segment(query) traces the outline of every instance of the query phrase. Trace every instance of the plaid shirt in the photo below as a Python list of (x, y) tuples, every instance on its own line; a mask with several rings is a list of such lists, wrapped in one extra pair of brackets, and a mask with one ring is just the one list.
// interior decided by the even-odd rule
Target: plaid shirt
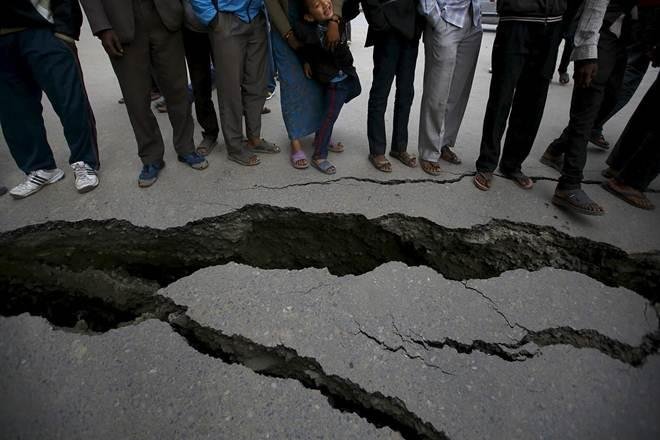
[(435, 29), (441, 20), (456, 26), (462, 28), (469, 16), (470, 3), (472, 5), (473, 15), (473, 25), (478, 28), (481, 24), (481, 18), (480, 1), (476, 0), (419, 0), (419, 4), (418, 9), (420, 14), (424, 15)]

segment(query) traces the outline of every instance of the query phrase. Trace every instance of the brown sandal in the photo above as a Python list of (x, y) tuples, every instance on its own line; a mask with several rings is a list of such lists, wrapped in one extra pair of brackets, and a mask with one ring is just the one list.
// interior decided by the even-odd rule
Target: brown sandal
[(388, 173), (392, 172), (391, 164), (387, 159), (383, 157), (384, 158), (380, 161), (376, 160), (376, 156), (370, 154), (368, 157), (369, 160), (376, 169), (380, 171)]
[(405, 151), (391, 151), (390, 156), (398, 160), (405, 165), (409, 167), (413, 168), (417, 167), (417, 160), (416, 156), (409, 153)]
[(490, 188), (493, 175), (492, 172), (477, 172), (474, 177), (473, 180), (474, 185), (479, 189), (483, 191), (488, 191)]
[(425, 160), (420, 160), (420, 164), (423, 171), (433, 176), (437, 176), (441, 174), (442, 171), (440, 166), (438, 162), (427, 161)]
[(623, 184), (614, 178), (612, 178), (607, 181), (602, 183), (603, 188), (615, 196), (635, 207), (646, 210), (651, 210), (656, 209), (654, 205), (643, 192)]
[(462, 163), (460, 159), (458, 157), (451, 149), (449, 145), (446, 145), (441, 148), (441, 159), (453, 164), (460, 164)]

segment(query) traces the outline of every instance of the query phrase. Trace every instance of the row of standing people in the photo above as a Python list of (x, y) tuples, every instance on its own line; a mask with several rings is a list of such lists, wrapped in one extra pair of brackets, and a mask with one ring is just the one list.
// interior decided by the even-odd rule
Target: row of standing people
[[(152, 72), (160, 84), (174, 131), (173, 141), (179, 160), (197, 170), (209, 165), (192, 140), (193, 124), (186, 88), (185, 59), (187, 55), (194, 89), (209, 97), (211, 84), (195, 82), (195, 71), (208, 77), (212, 57), (220, 67), (217, 79), (220, 121), (229, 158), (243, 165), (258, 165), (257, 153), (277, 153), (280, 147), (261, 138), (260, 114), (266, 97), (268, 35), (262, 3), (195, 0), (189, 2), (142, 0), (81, 0), (94, 34), (101, 40), (118, 78), (143, 164), (138, 181), (140, 186), (152, 185), (163, 166), (164, 143), (149, 104)], [(366, 44), (373, 47), (373, 78), (368, 102), (367, 129), (370, 162), (381, 171), (392, 172), (386, 153), (385, 114), (388, 96), (396, 79), (396, 90), (390, 156), (413, 168), (418, 158), (407, 152), (409, 116), (414, 94), (414, 79), (420, 36), (424, 35), (425, 67), (418, 142), (421, 168), (429, 174), (440, 174), (440, 158), (457, 164), (461, 161), (453, 150), (469, 96), (481, 40), (479, 0), (400, 0), (396, 2), (361, 1), (369, 26)], [(561, 36), (561, 20), (566, 12), (567, 0), (528, 2), (501, 0), (497, 3), (500, 17), (493, 53), (493, 71), (474, 183), (480, 189), (489, 190), (495, 168), (528, 190), (534, 182), (520, 170), (538, 131)], [(359, 92), (359, 83), (350, 57), (347, 74), (340, 68), (322, 80), (315, 71), (307, 72), (299, 60), (306, 33), (299, 26), (315, 8), (332, 14), (307, 21), (323, 31), (320, 41), (309, 37), (305, 42), (330, 65), (337, 67), (336, 47), (346, 47), (346, 39), (340, 29), (343, 13), (357, 14), (357, 2), (265, 0), (273, 26), (270, 39), (280, 82), (282, 113), (291, 144), (291, 161), (295, 168), (305, 168), (309, 162), (302, 149), (301, 138), (316, 132), (312, 165), (330, 174), (336, 170), (327, 160), (327, 148), (342, 149), (330, 141), (331, 129), (340, 109), (330, 104), (339, 97), (343, 104)], [(573, 100), (587, 92), (587, 107), (599, 107), (603, 89), (593, 66), (606, 63), (612, 49), (602, 44), (621, 15), (625, 16), (636, 2), (624, 0), (584, 0), (575, 36), (576, 84)], [(76, 2), (60, 1), (49, 16), (36, 16), (27, 1), (10, 0), (7, 23), (0, 22), (2, 42), (22, 57), (21, 48), (39, 46), (33, 35), (67, 36), (74, 66), (77, 62), (71, 39), (77, 39), (80, 27)], [(583, 129), (591, 119), (574, 121), (572, 109), (569, 125), (560, 139), (573, 136), (572, 144), (554, 142), (544, 159), (563, 171), (553, 202), (586, 214), (599, 214), (603, 211), (579, 189), (586, 150)], [(34, 152), (28, 161), (23, 156), (39, 143), (43, 157), (48, 149), (45, 132), (28, 147), (17, 147), (16, 137), (6, 133), (26, 124), (6, 129), (11, 119), (3, 112), (3, 130), (18, 164), (29, 177), (16, 196), (24, 196), (63, 177), (50, 159), (47, 166), (35, 169)], [(74, 145), (87, 142), (86, 156), (75, 155), (71, 139), (73, 165), (85, 191), (97, 185), (98, 154), (95, 128), (87, 133), (94, 140), (76, 139)], [(219, 129), (213, 106), (201, 112), (196, 95), (197, 114), (207, 140), (217, 136)], [(13, 72), (16, 77), (35, 76), (33, 88), (47, 91), (54, 89), (36, 79), (38, 66), (27, 61), (23, 72)], [(75, 89), (88, 117), (87, 126), (93, 127), (93, 115), (87, 103), (79, 67)], [(71, 121), (55, 107), (65, 126), (65, 134), (82, 128), (66, 130)], [(501, 160), (499, 146), (509, 122)], [(57, 33), (63, 22), (70, 32)], [(182, 31), (184, 8), (187, 19)], [(622, 39), (615, 35), (616, 48)], [(12, 34), (12, 42), (3, 36)]]

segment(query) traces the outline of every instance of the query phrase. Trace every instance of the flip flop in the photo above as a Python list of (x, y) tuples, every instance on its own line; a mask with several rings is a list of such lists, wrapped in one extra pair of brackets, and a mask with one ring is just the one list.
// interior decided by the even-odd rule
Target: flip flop
[(448, 145), (446, 145), (441, 148), (441, 159), (442, 159), (452, 164), (459, 164), (463, 163), (461, 161), (456, 154), (452, 151)]
[[(241, 149), (241, 151), (232, 153), (233, 152), (228, 152), (228, 159), (237, 163), (244, 166), (257, 166), (260, 162), (259, 158), (252, 151), (245, 149)], [(252, 162), (251, 159), (256, 157), (256, 161)]]
[(254, 146), (249, 146), (249, 149), (256, 153), (265, 154), (275, 154), (281, 151), (279, 147), (275, 144), (269, 142), (262, 138), (258, 144)]
[(409, 167), (413, 168), (417, 167), (417, 159), (415, 155), (410, 154), (406, 151), (391, 151), (389, 155), (394, 158), (398, 160), (405, 165)]
[(328, 146), (328, 150), (333, 152), (336, 153), (340, 153), (344, 151), (344, 145), (340, 142), (335, 143), (330, 143)]
[(336, 173), (336, 168), (331, 162), (326, 159), (321, 159), (319, 163), (316, 159), (312, 159), (310, 162), (312, 167), (313, 167), (328, 175), (332, 175)]
[(601, 216), (605, 214), (605, 211), (597, 204), (581, 189), (573, 189), (575, 190), (559, 191), (555, 191), (552, 200), (553, 204), (566, 208), (576, 213), (594, 216)]
[(420, 160), (420, 165), (423, 171), (430, 175), (435, 176), (441, 175), (442, 171), (438, 162), (427, 161), (425, 160)]
[(473, 181), (474, 185), (479, 189), (483, 191), (487, 191), (490, 189), (493, 176), (492, 172), (476, 172), (475, 177), (474, 175)]
[[(292, 166), (297, 169), (305, 169), (309, 167), (309, 162), (303, 150), (299, 150), (291, 154), (290, 158)], [(304, 160), (306, 164), (302, 165), (299, 165), (298, 162)]]
[(512, 180), (521, 188), (527, 190), (532, 189), (534, 185), (534, 181), (529, 177), (524, 174), (520, 171), (510, 173), (504, 172), (500, 170), (505, 178)]
[(368, 154), (368, 159), (375, 168), (380, 171), (388, 173), (392, 172), (391, 163), (386, 159), (385, 158), (381, 161), (376, 161), (375, 156), (370, 154), (369, 156)]
[(626, 186), (621, 187), (616, 180), (612, 179), (602, 183), (601, 186), (610, 193), (622, 200), (635, 207), (646, 210), (651, 210), (655, 209), (655, 205), (650, 201), (646, 195), (642, 192)]

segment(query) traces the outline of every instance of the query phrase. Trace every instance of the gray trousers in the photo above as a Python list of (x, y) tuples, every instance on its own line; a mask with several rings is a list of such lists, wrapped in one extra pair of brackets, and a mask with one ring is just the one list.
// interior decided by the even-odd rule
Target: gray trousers
[(187, 79), (182, 32), (170, 32), (163, 24), (152, 0), (134, 0), (135, 22), (135, 39), (131, 42), (123, 45), (124, 53), (120, 58), (110, 57), (112, 65), (117, 76), (137, 142), (139, 156), (144, 164), (152, 164), (162, 160), (164, 153), (164, 142), (156, 119), (151, 108), (152, 70), (162, 94), (166, 100), (169, 118), (173, 129), (173, 144), (178, 155), (185, 155), (194, 151), (193, 131), (194, 127), (191, 111), (191, 104), (187, 91)]
[(260, 13), (251, 23), (242, 22), (235, 14), (219, 12), (216, 23), (210, 35), (215, 61), (218, 67), (216, 79), (221, 126), (228, 153), (237, 153), (243, 149), (242, 121), (245, 116), (246, 135), (250, 138), (259, 138), (261, 133), (261, 112), (267, 96), (267, 74), (268, 37), (264, 14)]
[(427, 22), (424, 34), (425, 62), (424, 79), (420, 115), (419, 141), (418, 146), (420, 159), (436, 163), (440, 158), (440, 148), (445, 145), (454, 146), (467, 104), (476, 68), (482, 36), (482, 28), (473, 26), (471, 13), (462, 29), (441, 20), (436, 30)]

